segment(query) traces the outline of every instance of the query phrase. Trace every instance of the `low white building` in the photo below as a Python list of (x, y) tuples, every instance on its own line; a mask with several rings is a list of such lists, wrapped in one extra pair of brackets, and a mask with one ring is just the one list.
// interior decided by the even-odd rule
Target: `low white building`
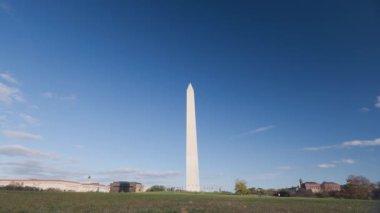
[(83, 183), (72, 181), (65, 180), (47, 179), (0, 179), (0, 186), (14, 185), (21, 186), (35, 187), (44, 190), (53, 189), (62, 191), (83, 192), (108, 192), (110, 191), (110, 187), (96, 183)]

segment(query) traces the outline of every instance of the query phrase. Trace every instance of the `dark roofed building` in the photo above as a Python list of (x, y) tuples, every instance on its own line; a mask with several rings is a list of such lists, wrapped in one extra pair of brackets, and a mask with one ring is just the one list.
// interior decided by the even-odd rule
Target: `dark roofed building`
[(121, 181), (117, 181), (119, 182), (114, 182), (110, 184), (110, 192), (143, 192), (143, 186), (141, 183), (135, 182)]

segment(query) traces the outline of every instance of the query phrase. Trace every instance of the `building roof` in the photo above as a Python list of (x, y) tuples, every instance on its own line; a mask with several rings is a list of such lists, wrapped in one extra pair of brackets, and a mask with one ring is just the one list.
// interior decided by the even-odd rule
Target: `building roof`
[(340, 184), (333, 182), (326, 182), (326, 181), (321, 184), (333, 184), (340, 185)]
[(25, 181), (23, 182), (27, 181), (44, 182), (61, 182), (72, 183), (76, 183), (80, 184), (80, 182), (66, 180), (54, 179), (0, 179), (0, 181)]
[(318, 183), (314, 182), (305, 182), (301, 184), (311, 184), (320, 185)]
[(91, 185), (97, 185), (104, 186), (98, 183), (82, 183), (75, 181), (66, 180), (56, 179), (0, 179), (0, 181), (20, 182), (52, 182), (72, 183), (74, 184)]
[(114, 181), (113, 184), (142, 184), (138, 182), (121, 181)]

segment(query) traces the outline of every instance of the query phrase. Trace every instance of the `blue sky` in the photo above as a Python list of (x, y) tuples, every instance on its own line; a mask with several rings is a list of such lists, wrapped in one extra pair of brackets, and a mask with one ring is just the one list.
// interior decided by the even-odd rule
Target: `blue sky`
[(141, 181), (146, 185), (159, 184), (182, 187), (185, 183), (185, 98), (188, 82), (193, 84), (196, 96), (200, 174), (201, 184), (205, 190), (223, 189), (232, 190), (236, 178), (245, 179), (251, 187), (275, 188), (296, 185), (299, 178), (309, 181), (334, 181), (343, 184), (348, 174), (363, 175), (374, 181), (380, 181), (380, 41), (380, 4), (376, 1), (141, 1), (21, 1), (0, 0), (0, 178), (58, 178), (85, 181), (90, 174), (93, 181), (108, 183), (117, 180)]

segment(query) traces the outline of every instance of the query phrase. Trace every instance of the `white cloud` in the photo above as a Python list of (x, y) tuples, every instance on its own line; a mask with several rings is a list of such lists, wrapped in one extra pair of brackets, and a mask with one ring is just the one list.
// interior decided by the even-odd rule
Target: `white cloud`
[(253, 177), (255, 178), (252, 179), (260, 181), (265, 180), (265, 181), (269, 180), (273, 180), (277, 178), (279, 176), (280, 176), (281, 173), (277, 172), (273, 173), (265, 173), (259, 174)]
[(319, 164), (318, 167), (324, 169), (333, 168), (337, 165), (333, 164)]
[(379, 146), (380, 144), (380, 138), (376, 138), (378, 139), (370, 140), (358, 140), (348, 141), (341, 144), (341, 147), (358, 147), (375, 146)]
[(355, 164), (355, 161), (351, 159), (342, 159), (341, 162), (345, 164)]
[(72, 101), (78, 100), (77, 99), (76, 95), (68, 95), (70, 96), (66, 96), (60, 97), (61, 100)]
[(280, 170), (291, 170), (291, 167), (289, 166), (281, 166), (277, 168)]
[(369, 112), (370, 110), (370, 109), (366, 107), (362, 107), (357, 111), (361, 112), (366, 113), (364, 112)]
[(29, 106), (30, 109), (38, 110), (39, 108), (39, 106), (34, 104), (30, 105)]
[(0, 123), (2, 121), (6, 121), (7, 120), (7, 116), (5, 115), (0, 115)]
[(274, 125), (270, 125), (268, 126), (261, 127), (254, 129), (253, 129), (247, 132), (241, 134), (237, 136), (231, 138), (237, 138), (249, 135), (258, 133), (270, 130), (276, 127)]
[[(128, 179), (145, 183), (152, 182), (155, 184), (162, 183), (171, 179), (169, 178), (177, 177), (181, 173), (174, 171), (148, 171), (139, 169), (127, 168), (121, 168), (108, 170), (104, 171), (88, 170), (82, 168), (76, 167), (77, 163), (62, 161), (54, 161), (54, 164), (43, 158), (54, 158), (54, 155), (33, 150), (17, 145), (8, 145), (6, 146), (0, 146), (0, 155), (13, 156), (36, 157), (33, 159), (26, 159), (24, 160), (18, 159), (14, 161), (0, 161), (0, 167), (1, 175), (4, 177), (8, 176), (12, 178), (16, 177), (39, 178), (53, 178), (77, 180), (82, 180), (82, 181), (90, 175), (94, 181), (98, 181), (107, 184), (113, 181)], [(78, 162), (75, 158), (73, 162)], [(41, 157), (41, 161), (37, 159)]]
[(82, 149), (86, 146), (80, 144), (76, 144), (73, 146), (77, 149)]
[(56, 94), (51, 92), (46, 92), (42, 94), (43, 97), (48, 98), (52, 98), (56, 97)]
[(180, 175), (180, 173), (175, 171), (169, 171), (155, 172), (141, 171), (137, 173), (137, 176), (141, 178), (167, 178)]
[(40, 152), (40, 151), (35, 150), (19, 145), (1, 145), (0, 148), (0, 155), (12, 156), (12, 157), (16, 156), (33, 157), (45, 158), (49, 158), (53, 159), (58, 157), (57, 156), (51, 153)]
[(267, 131), (272, 129), (276, 127), (273, 125), (269, 125), (271, 126), (268, 126), (257, 128), (253, 130), (252, 130), (248, 132), (252, 134), (257, 133)]
[(1, 102), (5, 104), (10, 105), (14, 102), (23, 102), (24, 100), (21, 92), (18, 88), (10, 87), (0, 82), (0, 102)]
[(3, 1), (1, 1), (0, 4), (0, 13), (1, 11), (9, 15), (13, 14), (12, 13), (12, 7), (7, 3)]
[(375, 104), (375, 107), (380, 108), (380, 96), (377, 96), (377, 100)]
[(66, 101), (73, 101), (77, 100), (77, 96), (73, 94), (72, 95), (62, 96), (57, 94), (53, 92), (51, 92), (47, 91), (49, 92), (45, 92), (41, 95), (44, 97), (50, 99), (54, 99)]
[(39, 123), (37, 119), (29, 115), (21, 113), (20, 115), (19, 113), (19, 117), (29, 124), (32, 125), (38, 125), (38, 123)]
[(7, 116), (5, 115), (0, 115), (0, 127), (2, 127), (6, 126), (6, 124), (8, 120)]
[(327, 146), (311, 147), (304, 148), (303, 150), (308, 151), (320, 151), (328, 149), (337, 148), (342, 148), (359, 147), (378, 146), (380, 146), (380, 138), (376, 138), (378, 139), (370, 140), (356, 140), (344, 142), (340, 144)]
[(42, 138), (42, 136), (26, 132), (22, 131), (5, 130), (1, 133), (3, 133), (3, 135), (7, 137), (12, 139), (23, 140), (41, 140)]
[(20, 84), (18, 80), (13, 77), (11, 73), (7, 72), (3, 73), (0, 73), (0, 78), (1, 78), (6, 81), (10, 83), (19, 85)]
[(144, 182), (148, 180), (162, 180), (175, 177), (180, 175), (180, 172), (174, 171), (150, 171), (138, 169), (130, 168), (116, 168), (118, 169), (114, 169), (105, 171), (101, 171), (95, 172), (95, 176), (104, 181), (113, 181), (119, 179), (133, 179), (137, 181), (142, 181)]
[(103, 174), (120, 174), (124, 175), (131, 174), (135, 174), (141, 170), (129, 168), (116, 168), (118, 169), (114, 169), (107, 171), (102, 171), (98, 173)]
[(355, 161), (351, 159), (340, 159), (342, 160), (337, 160), (333, 161), (330, 163), (325, 163), (317, 165), (319, 168), (324, 169), (335, 168), (337, 165), (342, 164), (355, 164)]
[(0, 168), (3, 176), (7, 176), (12, 178), (16, 177), (33, 178), (43, 178), (74, 179), (80, 179), (88, 174), (88, 173), (82, 170), (76, 170), (71, 168), (69, 169), (60, 168), (55, 165), (50, 165), (48, 161), (28, 160), (23, 161), (0, 161)]
[(306, 151), (320, 151), (328, 149), (335, 148), (336, 146), (337, 145), (333, 145), (331, 146), (325, 146), (313, 147), (309, 147), (303, 149)]

